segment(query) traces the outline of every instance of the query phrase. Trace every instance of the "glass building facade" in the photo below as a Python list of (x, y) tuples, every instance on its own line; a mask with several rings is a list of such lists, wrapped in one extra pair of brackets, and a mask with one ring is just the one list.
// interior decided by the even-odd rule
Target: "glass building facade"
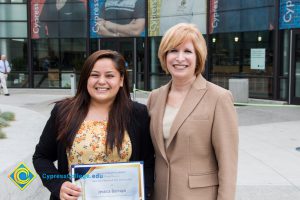
[(121, 52), (126, 60), (131, 86), (143, 90), (152, 90), (169, 81), (170, 77), (162, 71), (157, 55), (158, 48), (163, 34), (167, 29), (176, 24), (182, 22), (194, 23), (205, 36), (209, 52), (204, 76), (209, 80), (225, 88), (229, 88), (229, 79), (236, 78), (245, 78), (249, 80), (249, 97), (254, 98), (286, 101), (291, 104), (300, 104), (300, 0), (210, 0), (204, 1), (192, 0), (28, 0), (0, 0), (0, 53), (5, 54), (12, 66), (12, 71), (8, 78), (8, 88), (70, 88), (70, 73), (76, 73), (78, 77), (86, 57), (95, 51), (102, 49), (112, 49)]

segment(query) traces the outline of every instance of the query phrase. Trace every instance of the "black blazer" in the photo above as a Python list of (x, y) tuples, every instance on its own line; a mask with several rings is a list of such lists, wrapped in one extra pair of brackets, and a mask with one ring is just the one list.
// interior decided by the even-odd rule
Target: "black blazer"
[[(59, 106), (56, 104), (51, 113), (51, 115), (46, 124), (43, 131), (38, 144), (37, 144), (33, 158), (33, 164), (36, 171), (41, 178), (43, 184), (51, 193), (50, 199), (55, 200), (59, 199), (59, 195), (61, 186), (65, 181), (71, 181), (67, 178), (65, 178), (46, 180), (47, 175), (64, 175), (68, 178), (68, 163), (65, 144), (56, 140), (57, 134), (56, 116)], [(145, 184), (146, 188), (146, 196), (149, 197), (153, 187), (154, 167), (154, 152), (149, 131), (149, 122), (150, 120), (146, 106), (133, 101), (133, 107), (132, 114), (128, 130), (127, 129), (132, 145), (132, 153), (130, 161), (144, 161)], [(53, 162), (57, 160), (57, 169)]]

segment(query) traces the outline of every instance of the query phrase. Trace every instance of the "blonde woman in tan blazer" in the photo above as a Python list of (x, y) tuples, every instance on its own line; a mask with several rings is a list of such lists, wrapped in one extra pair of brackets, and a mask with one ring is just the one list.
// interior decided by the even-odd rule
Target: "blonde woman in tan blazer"
[(227, 90), (205, 80), (201, 73), (204, 69), (207, 52), (205, 40), (195, 25), (182, 23), (171, 27), (163, 37), (159, 49), (158, 54), (162, 67), (166, 72), (171, 74), (172, 80), (166, 85), (153, 91), (148, 100), (148, 107), (151, 118), (150, 131), (156, 154), (154, 200), (235, 200), (238, 152), (238, 128), (237, 117), (231, 93)]

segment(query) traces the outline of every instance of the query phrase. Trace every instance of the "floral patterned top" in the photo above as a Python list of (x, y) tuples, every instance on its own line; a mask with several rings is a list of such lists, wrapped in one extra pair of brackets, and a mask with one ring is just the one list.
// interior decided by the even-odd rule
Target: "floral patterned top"
[(131, 156), (132, 152), (132, 146), (127, 130), (125, 133), (122, 145), (120, 152), (120, 157), (116, 147), (114, 147), (112, 152), (109, 148), (107, 153), (107, 155), (105, 151), (106, 135), (107, 125), (107, 121), (97, 121), (87, 120), (82, 123), (80, 128), (76, 135), (72, 146), (70, 150), (67, 151), (69, 170), (72, 164), (84, 164), (116, 162), (128, 162)]

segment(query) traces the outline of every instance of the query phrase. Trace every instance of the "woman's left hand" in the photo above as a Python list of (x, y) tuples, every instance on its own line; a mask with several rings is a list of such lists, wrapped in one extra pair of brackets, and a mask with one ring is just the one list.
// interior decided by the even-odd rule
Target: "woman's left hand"
[(63, 200), (77, 200), (81, 193), (81, 189), (76, 185), (68, 181), (67, 181), (63, 183), (60, 190), (60, 199)]

